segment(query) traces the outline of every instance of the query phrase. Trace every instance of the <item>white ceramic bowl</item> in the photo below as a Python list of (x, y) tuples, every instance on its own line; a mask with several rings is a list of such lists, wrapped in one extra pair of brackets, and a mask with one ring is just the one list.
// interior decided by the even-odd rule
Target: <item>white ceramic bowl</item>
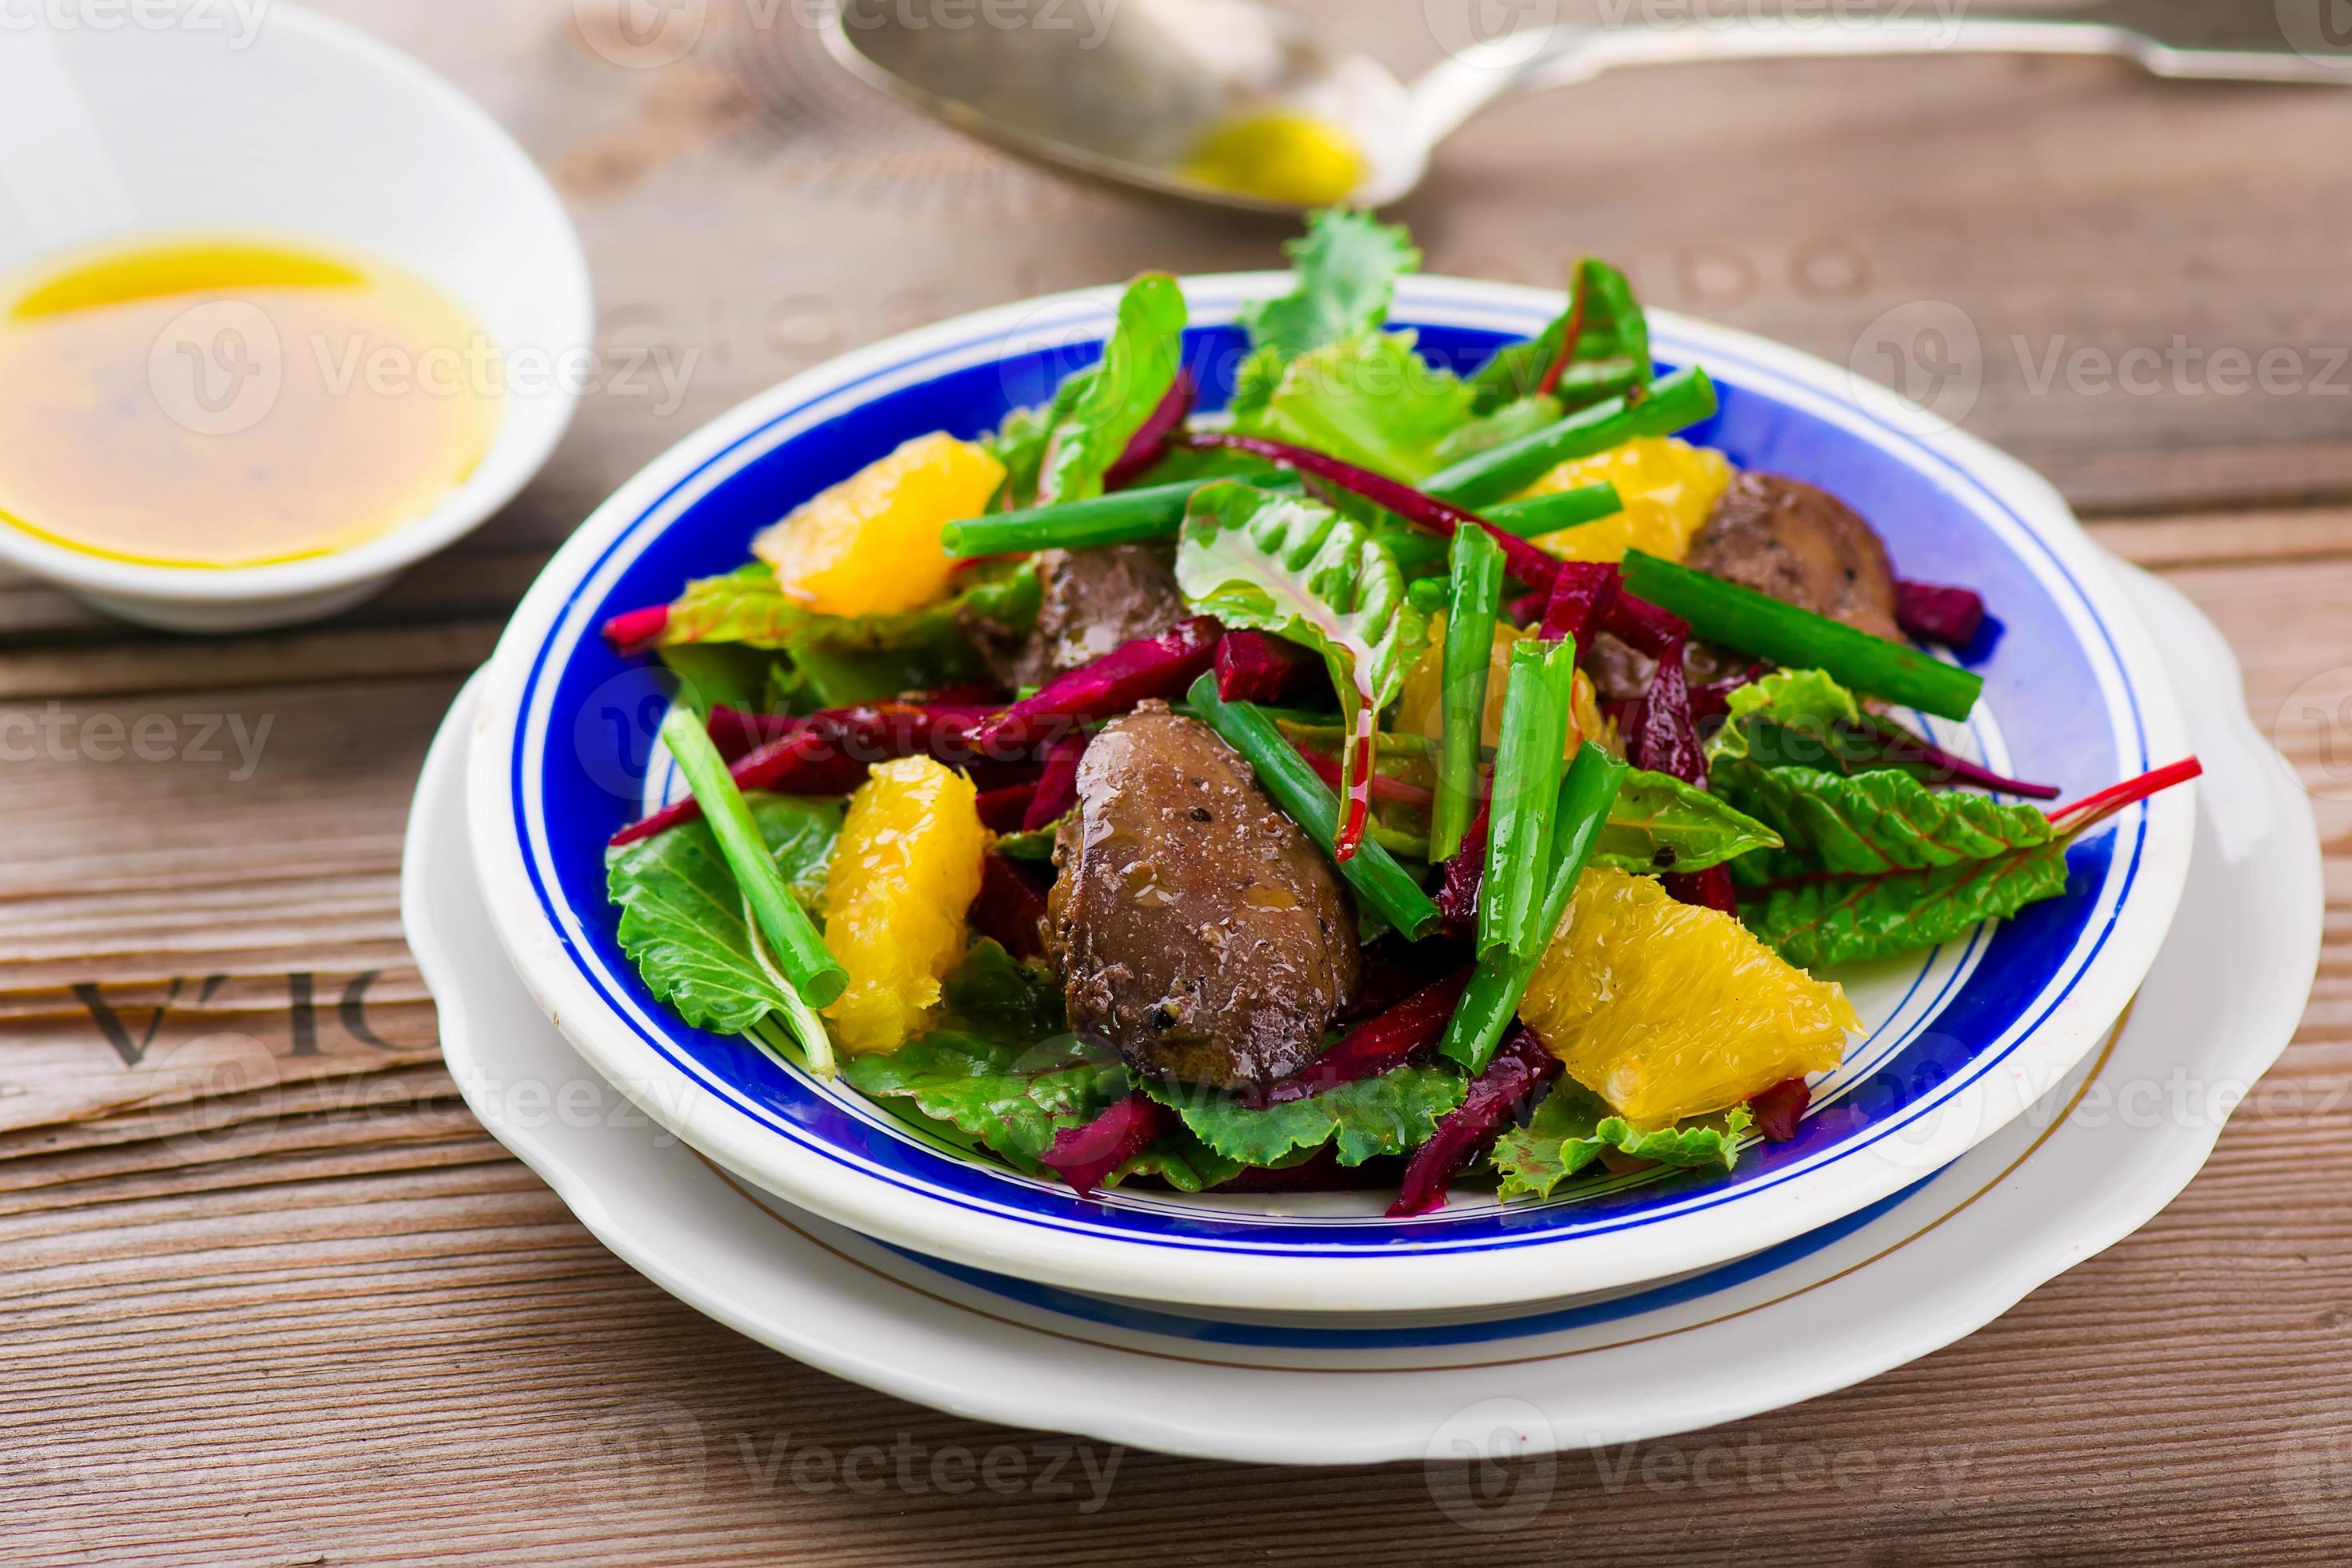
[[(1470, 1310), (1616, 1289), (1720, 1264), (1842, 1218), (1920, 1180), (1993, 1133), (2056, 1084), (2108, 1026), (2147, 970), (2178, 904), (2191, 843), (2193, 791), (2168, 791), (2076, 848), (2069, 892), (1968, 938), (1843, 973), (1868, 1030), (1817, 1092), (1798, 1138), (1753, 1152), (1732, 1177), (1637, 1179), (1569, 1201), (1509, 1205), (1465, 1194), (1436, 1215), (1389, 1221), (1380, 1194), (1307, 1198), (1118, 1192), (1092, 1201), (932, 1145), (841, 1082), (816, 1083), (746, 1044), (690, 1029), (648, 994), (615, 943), (604, 873), (604, 840), (664, 790), (645, 744), (664, 704), (656, 681), (596, 636), (604, 616), (675, 596), (685, 579), (733, 569), (756, 529), (914, 434), (943, 427), (968, 436), (1047, 393), (1070, 364), (1097, 353), (1115, 289), (1020, 303), (933, 326), (842, 358), (751, 400), (656, 460), (582, 525), (526, 597), (486, 672), (468, 771), (472, 857), (499, 937), (539, 1003), (596, 1069), (699, 1152), (792, 1203), (883, 1240), (996, 1272), (1104, 1294), (1269, 1311)], [(1652, 325), (1663, 361), (1706, 365), (1722, 392), (1720, 412), (1693, 434), (1745, 464), (1825, 485), (1878, 522), (1906, 573), (1981, 588), (2005, 629), (1972, 659), (1987, 685), (1969, 726), (1937, 726), (1938, 742), (2079, 795), (2179, 757), (2189, 749), (2168, 673), (2105, 563), (2050, 487), (2012, 460), (1957, 431), (1915, 432), (1860, 395), (1847, 372), (1759, 339), (1656, 311)], [(1558, 293), (1420, 276), (1401, 286), (1393, 319), (1456, 369), (1539, 329), (1563, 307)], [(1187, 279), (1189, 357), (1210, 408), (1222, 405), (1244, 348), (1234, 320), (1246, 302), (1283, 291), (1284, 275)]]
[(234, 569), (170, 567), (104, 560), (0, 525), (0, 558), (125, 619), (181, 631), (232, 631), (318, 618), (368, 597), (407, 565), (469, 531), (510, 499), (547, 459), (570, 420), (579, 383), (535, 368), (577, 363), (592, 340), (593, 310), (586, 267), (576, 235), (547, 181), (503, 130), (446, 82), (384, 44), (289, 5), (160, 5), (144, 0), (103, 27), (77, 11), (69, 26), (43, 9), (0, 31), (0, 273), (36, 266), (43, 257), (151, 235), (254, 236), (387, 260), (422, 277), (466, 308), (509, 364), (499, 430), (479, 468), (427, 515), (362, 544), (317, 558)]

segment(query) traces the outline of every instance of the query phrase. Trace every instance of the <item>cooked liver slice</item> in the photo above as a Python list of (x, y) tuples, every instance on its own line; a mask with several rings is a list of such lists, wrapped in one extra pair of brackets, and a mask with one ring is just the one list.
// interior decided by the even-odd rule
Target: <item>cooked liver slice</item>
[(1247, 763), (1203, 724), (1153, 702), (1108, 723), (1088, 747), (1077, 775), (1078, 807), (1061, 826), (1054, 858), (1059, 872), (1050, 900), (1052, 934), (1073, 1029), (1114, 1047), (1138, 1072), (1173, 1080), (1234, 1089), (1293, 1075), (1320, 1054), (1323, 1033), (1359, 990), (1360, 962), (1353, 900), (1326, 858), (1262, 791)]
[(1870, 525), (1837, 498), (1799, 480), (1751, 471), (1738, 476), (1720, 499), (1687, 553), (1686, 564), (1737, 582), (1885, 638), (1897, 639), (1895, 577), (1885, 546)]

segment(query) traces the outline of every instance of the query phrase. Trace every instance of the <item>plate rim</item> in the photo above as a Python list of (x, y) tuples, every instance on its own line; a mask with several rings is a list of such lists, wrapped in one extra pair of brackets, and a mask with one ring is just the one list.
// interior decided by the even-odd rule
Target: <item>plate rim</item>
[[(2085, 962), (2064, 1002), (1996, 1059), (2009, 1064), (1996, 1080), (1987, 1068), (1905, 1123), (1919, 1130), (1903, 1149), (1850, 1150), (1842, 1179), (1805, 1181), (1801, 1169), (1774, 1189), (1755, 1190), (1731, 1226), (1700, 1212), (1664, 1216), (1635, 1230), (1562, 1237), (1496, 1251), (1340, 1258), (1288, 1252), (1172, 1252), (1101, 1234), (1066, 1233), (893, 1189), (744, 1121), (714, 1113), (727, 1103), (670, 1066), (605, 1005), (572, 967), (563, 939), (539, 910), (521, 842), (500, 806), (521, 691), (541, 648), (578, 598), (593, 596), (600, 556), (707, 465), (798, 406), (843, 400), (873, 375), (988, 332), (1066, 330), (1069, 321), (1103, 321), (1118, 290), (1099, 288), (1013, 302), (923, 328), (837, 359), (748, 400), (679, 442), (616, 490), (562, 549), (524, 599), (488, 667), (468, 772), (474, 849), (499, 936), (542, 1007), (587, 1060), (678, 1136), (767, 1190), (863, 1234), (1001, 1272), (1019, 1273), (1160, 1300), (1244, 1301), (1275, 1310), (1312, 1310), (1339, 1300), (1387, 1309), (1494, 1305), (1586, 1289), (1607, 1288), (1706, 1267), (1868, 1205), (1990, 1136), (2079, 1062), (2138, 984), (2170, 923), (2187, 867), (2195, 802), (2182, 791), (2141, 808), (2144, 888), (2109, 914), (2105, 950)], [(1717, 351), (1797, 385), (1872, 440), (1905, 437), (2000, 502), (2053, 559), (2102, 626), (2152, 758), (2186, 751), (2169, 678), (2103, 557), (2047, 481), (1962, 431), (1892, 431), (1864, 409), (1837, 369), (1780, 343), (1658, 311), (1659, 332), (1701, 361)], [(1401, 288), (1399, 310), (1493, 311), (1514, 326), (1562, 307), (1558, 292), (1424, 275)], [(1286, 273), (1187, 277), (1186, 293), (1222, 305), (1287, 287)]]

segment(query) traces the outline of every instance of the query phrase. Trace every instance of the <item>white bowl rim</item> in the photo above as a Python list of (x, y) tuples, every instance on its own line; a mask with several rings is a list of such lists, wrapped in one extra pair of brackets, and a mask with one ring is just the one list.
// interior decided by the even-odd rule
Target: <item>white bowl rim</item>
[[(16, 527), (0, 524), (0, 561), (74, 591), (159, 604), (226, 605), (312, 596), (385, 577), (454, 542), (501, 510), (542, 468), (569, 427), (579, 400), (579, 388), (556, 377), (547, 398), (556, 414), (509, 442), (501, 429), (477, 469), (436, 508), (419, 518), (344, 549), (288, 561), (234, 567), (185, 566), (120, 560), (63, 546)], [(501, 167), (521, 199), (543, 209), (560, 243), (553, 272), (541, 276), (543, 289), (560, 309), (566, 296), (577, 303), (554, 340), (591, 343), (595, 315), (589, 268), (577, 232), (550, 182), (505, 128), (451, 83), (414, 58), (356, 27), (279, 0), (273, 0), (267, 23), (322, 48), (344, 52), (354, 69), (376, 71), (399, 79), (437, 103), (438, 110), (480, 142), (480, 155)]]
[[(2059, 1008), (2016, 1044), (2000, 1065), (1907, 1121), (1904, 1139), (1885, 1139), (1843, 1162), (1843, 1178), (1789, 1179), (1727, 1223), (1702, 1211), (1638, 1227), (1499, 1252), (1335, 1258), (1192, 1250), (1174, 1256), (1096, 1236), (1072, 1235), (914, 1198), (828, 1163), (752, 1123), (663, 1063), (584, 982), (540, 910), (504, 795), (520, 694), (541, 644), (570, 608), (597, 555), (685, 474), (793, 406), (939, 345), (1080, 315), (1105, 321), (1119, 291), (1113, 286), (1017, 301), (921, 328), (836, 359), (747, 400), (656, 458), (589, 517), (527, 595), (487, 668), (467, 777), (475, 862), (502, 942), (533, 995), (585, 1058), (660, 1123), (709, 1158), (795, 1205), (884, 1241), (1003, 1272), (1107, 1295), (1276, 1310), (1448, 1310), (1607, 1289), (1720, 1264), (1853, 1211), (1921, 1178), (2013, 1120), (2068, 1071), (2128, 1002), (2169, 927), (2187, 870), (2194, 827), (2193, 790), (2173, 790), (2146, 805), (2139, 890), (2113, 911), (2107, 942)], [(2021, 464), (1962, 431), (1907, 432), (2013, 510), (2094, 603), (2143, 709), (2139, 722), (2149, 755), (2164, 760), (2188, 750), (2170, 681), (2130, 603), (2057, 491)], [(1656, 336), (1691, 344), (1702, 363), (1709, 342), (1858, 414), (1844, 372), (1803, 353), (1745, 333), (1654, 310)], [(1551, 315), (1565, 304), (1559, 291), (1420, 274), (1402, 284), (1398, 315), (1410, 319), (1413, 303)], [(1285, 272), (1186, 276), (1187, 292), (1276, 294), (1289, 286)]]

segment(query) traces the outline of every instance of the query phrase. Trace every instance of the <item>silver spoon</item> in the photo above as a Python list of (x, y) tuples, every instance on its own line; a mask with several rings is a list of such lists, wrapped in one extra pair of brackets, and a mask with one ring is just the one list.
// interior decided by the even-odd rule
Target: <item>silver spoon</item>
[(2226, 0), (2226, 15), (2201, 15), (2179, 0), (2099, 0), (2034, 12), (1978, 15), (1962, 0), (1914, 0), (1871, 18), (1819, 1), (1780, 16), (1744, 16), (1742, 3), (1679, 4), (1670, 9), (1692, 19), (1666, 25), (1550, 25), (1451, 47), (1447, 59), (1408, 86), (1370, 57), (1328, 47), (1296, 16), (1254, 0), (837, 0), (825, 17), (825, 42), (836, 59), (862, 79), (950, 125), (1022, 154), (1100, 179), (1231, 208), (1294, 214), (1305, 204), (1206, 183), (1185, 168), (1210, 132), (1254, 113), (1278, 110), (1339, 127), (1357, 144), (1364, 173), (1345, 199), (1368, 207), (1396, 202), (1421, 183), (1435, 146), (1475, 114), (1506, 97), (1581, 82), (1617, 68), (1730, 59), (1979, 52), (2114, 55), (2168, 78), (2352, 83), (2352, 31), (2333, 25), (2340, 0)]

